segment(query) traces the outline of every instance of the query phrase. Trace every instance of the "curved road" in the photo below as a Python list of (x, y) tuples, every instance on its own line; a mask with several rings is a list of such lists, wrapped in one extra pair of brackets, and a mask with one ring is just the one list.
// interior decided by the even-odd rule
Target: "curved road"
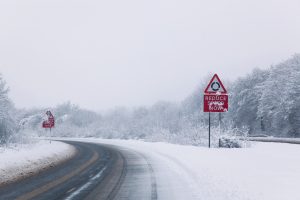
[(133, 151), (110, 145), (89, 143), (70, 141), (65, 142), (72, 145), (77, 148), (77, 153), (74, 158), (56, 167), (49, 169), (38, 174), (20, 181), (4, 186), (0, 188), (0, 199), (10, 200), (11, 199), (32, 199), (43, 200), (56, 199), (54, 200), (62, 199), (73, 200), (78, 199), (131, 199), (135, 200), (148, 199), (152, 200), (157, 199), (156, 184), (155, 176), (151, 165), (143, 155)]

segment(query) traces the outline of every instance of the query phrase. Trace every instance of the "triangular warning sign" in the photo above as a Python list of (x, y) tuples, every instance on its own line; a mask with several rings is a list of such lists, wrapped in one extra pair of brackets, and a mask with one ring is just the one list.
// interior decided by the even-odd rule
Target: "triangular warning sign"
[(219, 93), (223, 94), (227, 93), (227, 91), (219, 78), (217, 74), (215, 74), (206, 88), (204, 92), (205, 93), (213, 94), (214, 93)]

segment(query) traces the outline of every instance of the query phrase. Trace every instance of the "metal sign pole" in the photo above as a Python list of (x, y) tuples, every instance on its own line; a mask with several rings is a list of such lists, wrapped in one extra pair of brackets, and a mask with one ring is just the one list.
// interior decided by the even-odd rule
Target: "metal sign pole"
[(210, 128), (211, 124), (210, 126), (211, 122), (211, 118), (210, 113), (209, 111), (209, 135), (208, 142), (209, 144), (208, 145), (209, 149), (211, 145), (210, 142), (211, 144), (210, 137), (211, 137), (210, 134), (211, 136), (210, 132)]
[(51, 145), (51, 128), (49, 129), (50, 133), (49, 131), (50, 135), (48, 136), (50, 136), (50, 140), (49, 141)]
[(219, 136), (221, 136), (221, 122), (222, 124), (221, 112), (219, 112)]

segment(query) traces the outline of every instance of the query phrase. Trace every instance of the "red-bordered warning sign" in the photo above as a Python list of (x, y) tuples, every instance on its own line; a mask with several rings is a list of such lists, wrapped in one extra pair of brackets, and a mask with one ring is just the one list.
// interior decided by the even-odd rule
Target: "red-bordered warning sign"
[(42, 126), (44, 128), (54, 128), (55, 124), (55, 119), (51, 112), (49, 111), (47, 111), (46, 114), (48, 118), (48, 120), (43, 121)]
[(204, 92), (204, 93), (209, 94), (221, 93), (222, 94), (227, 94), (227, 91), (219, 78), (217, 74), (215, 74), (209, 83)]
[(209, 83), (204, 92), (203, 111), (206, 112), (227, 112), (228, 110), (228, 96), (227, 91), (219, 78), (217, 74), (215, 74)]

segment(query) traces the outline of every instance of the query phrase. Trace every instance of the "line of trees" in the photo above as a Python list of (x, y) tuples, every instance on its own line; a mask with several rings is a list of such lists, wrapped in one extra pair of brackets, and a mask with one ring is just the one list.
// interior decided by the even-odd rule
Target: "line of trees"
[(250, 128), (250, 134), (253, 134), (261, 132), (268, 135), (283, 137), (300, 137), (300, 55), (298, 54), (281, 63), (266, 70), (262, 70), (256, 69), (250, 74), (245, 77), (238, 79), (233, 85), (231, 89), (231, 105), (233, 105), (229, 114), (230, 115), (229, 119), (232, 120), (237, 127), (246, 126)]
[[(207, 141), (207, 135), (208, 117), (207, 113), (203, 113), (203, 91), (212, 75), (207, 75), (200, 83), (198, 87), (193, 93), (180, 103), (162, 102), (158, 102), (152, 106), (132, 108), (121, 107), (102, 113), (98, 113), (83, 109), (69, 102), (59, 105), (51, 109), (56, 117), (56, 127), (51, 136), (80, 137), (120, 138), (125, 139), (142, 139), (154, 141), (165, 141), (184, 144), (202, 145), (206, 145)], [(300, 137), (300, 55), (295, 55), (287, 60), (266, 70), (254, 69), (252, 73), (240, 78), (233, 82), (226, 82), (227, 89), (229, 92), (229, 111), (221, 115), (222, 121), (219, 125), (219, 114), (212, 112), (213, 136), (217, 139), (221, 135), (226, 134), (231, 135), (241, 133), (246, 133), (250, 135), (258, 135), (262, 134), (281, 137)], [(7, 141), (8, 136), (17, 130), (33, 130), (42, 136), (49, 136), (49, 132), (42, 131), (41, 124), (46, 109), (34, 110), (19, 110), (16, 115), (12, 104), (7, 95), (8, 91), (3, 80), (0, 78), (0, 119), (1, 141)], [(16, 127), (16, 118), (18, 126)]]

